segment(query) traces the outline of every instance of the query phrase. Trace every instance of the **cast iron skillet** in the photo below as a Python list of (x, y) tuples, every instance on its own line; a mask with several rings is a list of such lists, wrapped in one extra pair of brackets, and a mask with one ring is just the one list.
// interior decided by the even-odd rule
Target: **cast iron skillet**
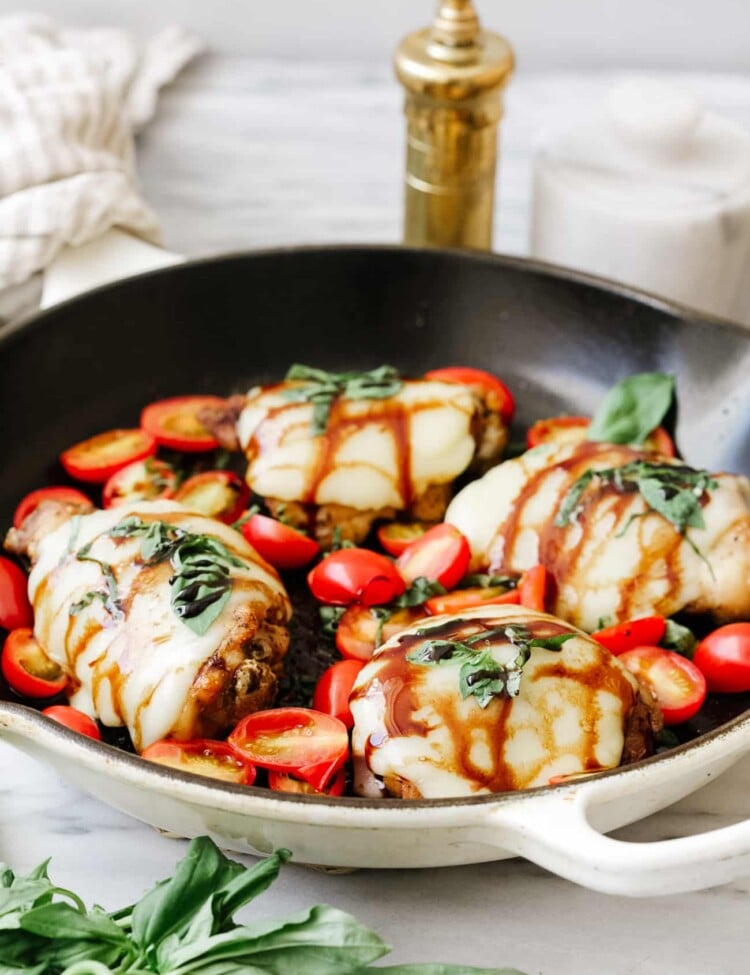
[[(561, 412), (591, 413), (610, 384), (629, 373), (658, 369), (675, 373), (679, 392), (677, 443), (691, 464), (750, 473), (750, 336), (739, 327), (697, 319), (660, 301), (524, 261), (486, 255), (365, 246), (305, 248), (243, 254), (180, 265), (108, 285), (56, 307), (0, 334), (0, 526), (7, 526), (20, 496), (44, 483), (65, 483), (55, 458), (63, 447), (106, 428), (135, 425), (142, 404), (168, 395), (198, 392), (230, 393), (282, 376), (293, 360), (334, 369), (369, 368), (387, 361), (410, 375), (446, 363), (476, 365), (498, 373), (517, 395), (519, 431), (537, 418)], [(579, 819), (570, 828), (570, 842), (616, 844), (581, 826), (585, 813), (604, 829), (634, 820), (690, 791), (750, 748), (748, 698), (727, 697), (714, 700), (696, 729), (704, 736), (668, 755), (573, 786), (470, 800), (407, 803), (308, 799), (222, 785), (150, 765), (105, 745), (83, 741), (17, 703), (0, 703), (0, 731), (37, 756), (56, 761), (71, 780), (145, 820), (184, 833), (211, 832), (236, 849), (265, 851), (275, 844), (292, 846), (299, 859), (331, 865), (415, 866), (485, 860), (519, 852), (583, 883), (628, 894), (704, 886), (725, 877), (711, 872), (669, 879), (663, 867), (623, 882), (623, 865), (605, 849), (596, 865), (568, 862), (562, 844), (533, 843), (531, 800), (546, 817), (539, 799), (583, 796)], [(750, 853), (750, 836), (746, 848), (729, 845), (730, 856)], [(378, 835), (377, 854), (363, 831)]]

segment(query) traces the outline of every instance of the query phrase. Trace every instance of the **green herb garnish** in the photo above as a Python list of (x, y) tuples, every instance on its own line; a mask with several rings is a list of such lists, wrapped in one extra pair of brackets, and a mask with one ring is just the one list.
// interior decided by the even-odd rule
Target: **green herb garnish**
[(78, 614), (95, 600), (100, 600), (108, 613), (113, 620), (118, 622), (125, 618), (120, 602), (117, 582), (112, 565), (89, 555), (94, 542), (90, 542), (79, 550), (76, 554), (77, 560), (91, 562), (99, 566), (103, 575), (105, 587), (103, 590), (95, 590), (87, 593), (69, 608), (69, 615), (74, 616)]
[[(549, 637), (534, 638), (530, 631), (522, 624), (511, 624), (498, 628), (481, 631), (462, 640), (428, 639), (422, 646), (408, 654), (406, 659), (411, 662), (426, 665), (460, 664), (459, 679), (459, 689), (463, 700), (473, 695), (482, 709), (486, 708), (494, 697), (515, 697), (519, 694), (522, 672), (534, 646), (558, 652), (564, 643), (574, 637), (575, 633), (564, 633)], [(490, 646), (478, 650), (475, 645), (490, 642), (500, 637), (511, 643), (517, 650), (516, 656), (507, 664), (499, 664), (493, 657)], [(429, 637), (431, 630), (427, 628), (417, 631), (416, 635)]]
[(332, 403), (340, 396), (352, 400), (385, 399), (397, 394), (403, 386), (403, 382), (397, 370), (393, 366), (384, 365), (370, 371), (334, 373), (295, 363), (287, 372), (285, 380), (300, 381), (301, 385), (282, 390), (281, 395), (290, 402), (308, 402), (313, 404), (312, 431), (315, 437), (326, 433)]
[(154, 565), (168, 560), (175, 572), (170, 581), (172, 611), (197, 635), (204, 635), (219, 615), (230, 598), (232, 585), (230, 570), (234, 568), (247, 568), (245, 563), (233, 555), (221, 541), (211, 536), (190, 532), (165, 522), (157, 521), (147, 523), (135, 516), (128, 516), (107, 533), (114, 538), (142, 537), (140, 557), (145, 565)]
[(383, 630), (385, 625), (398, 610), (406, 608), (414, 608), (422, 605), (433, 596), (444, 595), (447, 591), (439, 582), (430, 580), (421, 576), (415, 579), (402, 595), (387, 605), (371, 608), (371, 613), (378, 621), (378, 625), (375, 638), (376, 647), (383, 643)]
[(258, 504), (254, 504), (238, 519), (232, 523), (231, 527), (240, 532), (242, 528), (255, 514), (261, 513), (261, 508)]
[(692, 631), (687, 627), (678, 623), (672, 619), (667, 619), (666, 622), (665, 634), (661, 641), (661, 646), (674, 651), (690, 659), (692, 659), (698, 640)]
[(472, 588), (503, 588), (510, 590), (517, 588), (519, 577), (514, 576), (496, 575), (492, 575), (484, 573), (477, 573), (465, 576), (461, 581), (457, 588), (461, 589)]
[(587, 431), (587, 440), (641, 446), (649, 435), (659, 426), (669, 410), (674, 396), (674, 376), (665, 373), (653, 372), (633, 375), (621, 380), (610, 390), (593, 419)]
[(335, 606), (321, 605), (318, 610), (322, 625), (323, 632), (330, 637), (334, 637), (340, 620), (346, 611), (346, 607), (342, 606)]
[(332, 540), (329, 552), (330, 553), (344, 549), (355, 548), (355, 544), (351, 541), (343, 538), (341, 527), (337, 525), (333, 527), (332, 536)]

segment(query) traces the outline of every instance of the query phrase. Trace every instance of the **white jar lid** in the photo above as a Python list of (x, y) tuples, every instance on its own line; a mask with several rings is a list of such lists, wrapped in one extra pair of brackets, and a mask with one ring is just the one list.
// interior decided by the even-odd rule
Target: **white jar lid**
[(734, 122), (702, 110), (697, 100), (681, 89), (650, 77), (620, 82), (596, 112), (583, 124), (551, 132), (540, 146), (542, 164), (555, 170), (557, 177), (569, 184), (569, 190), (586, 192), (590, 202), (608, 210), (677, 211), (685, 218), (685, 209), (724, 210), (733, 195), (750, 193), (750, 134)]

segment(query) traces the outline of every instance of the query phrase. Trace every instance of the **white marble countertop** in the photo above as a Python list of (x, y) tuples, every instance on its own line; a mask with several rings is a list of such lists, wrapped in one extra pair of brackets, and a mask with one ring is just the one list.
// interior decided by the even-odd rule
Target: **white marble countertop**
[[(163, 218), (167, 246), (189, 255), (304, 241), (397, 241), (399, 234), (403, 131), (398, 90), (385, 71), (354, 65), (307, 65), (210, 58), (190, 69), (163, 97), (157, 119), (140, 138), (140, 169), (145, 194)], [(397, 947), (391, 961), (445, 961), (516, 967), (533, 975), (746, 975), (750, 878), (707, 892), (650, 901), (607, 897), (585, 891), (518, 860), (499, 864), (417, 872), (361, 872), (344, 876), (326, 876), (291, 865), (259, 904), (264, 915), (284, 915), (313, 902), (325, 901), (352, 911)], [(53, 854), (53, 877), (108, 907), (120, 906), (171, 871), (184, 846), (64, 785), (56, 774), (0, 744), (0, 858), (23, 870)], [(581, 108), (606, 87), (611, 75), (520, 75), (511, 88), (503, 131), (502, 173), (496, 243), (502, 251), (525, 252), (530, 154), (536, 130), (547, 121)], [(635, 841), (660, 839), (718, 828), (750, 814), (750, 757), (708, 787), (661, 814), (619, 832), (619, 837)], [(682, 76), (710, 105), (750, 124), (750, 77)]]

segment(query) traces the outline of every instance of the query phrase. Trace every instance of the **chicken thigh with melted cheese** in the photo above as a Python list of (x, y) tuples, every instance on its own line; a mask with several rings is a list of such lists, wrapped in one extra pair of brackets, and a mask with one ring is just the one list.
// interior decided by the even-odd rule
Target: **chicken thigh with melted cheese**
[(451, 503), (445, 517), (467, 537), (472, 550), (472, 571), (519, 573), (541, 562), (553, 578), (550, 607), (555, 614), (587, 630), (653, 613), (669, 616), (681, 611), (711, 614), (718, 622), (750, 617), (750, 480), (741, 476), (696, 471), (677, 460), (605, 443), (545, 444), (498, 466), (462, 490)]
[(479, 396), (467, 386), (449, 382), (397, 379), (387, 396), (370, 398), (339, 393), (323, 404), (304, 398), (312, 387), (299, 379), (253, 390), (245, 397), (231, 398), (229, 411), (202, 415), (202, 419), (227, 448), (242, 449), (248, 461), (246, 480), (254, 492), (264, 498), (273, 515), (313, 533), (324, 547), (330, 547), (335, 531), (342, 539), (361, 543), (377, 519), (404, 516), (426, 522), (437, 522), (443, 517), (455, 480), (471, 466), (481, 471), (498, 460), (507, 441), (507, 429), (498, 412), (490, 410)]
[(352, 745), (357, 795), (439, 798), (492, 793), (547, 785), (551, 777), (605, 769), (642, 758), (652, 750), (653, 732), (661, 727), (661, 717), (650, 695), (618, 660), (591, 638), (556, 618), (515, 606), (491, 606), (422, 621), (384, 644), (359, 674), (350, 701), (354, 722)]
[(168, 501), (132, 503), (101, 511), (76, 511), (74, 506), (44, 501), (8, 539), (6, 546), (33, 559), (28, 591), (35, 611), (34, 635), (49, 657), (68, 674), (71, 704), (109, 726), (126, 726), (138, 752), (160, 738), (188, 739), (214, 736), (230, 729), (243, 715), (273, 705), (283, 656), (287, 650), (291, 605), (277, 574), (232, 528)]

